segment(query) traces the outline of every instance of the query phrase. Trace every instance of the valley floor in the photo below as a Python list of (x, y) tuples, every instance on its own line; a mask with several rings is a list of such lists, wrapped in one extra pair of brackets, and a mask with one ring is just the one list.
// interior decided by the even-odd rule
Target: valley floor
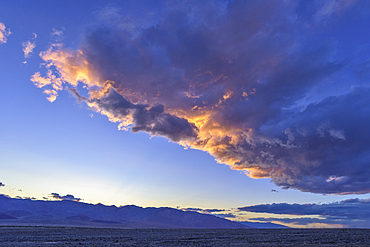
[(123, 229), (101, 228), (54, 227), (32, 227), (24, 226), (20, 227), (10, 226), (0, 227), (0, 246), (370, 246), (370, 229), (246, 229), (224, 230), (190, 229)]

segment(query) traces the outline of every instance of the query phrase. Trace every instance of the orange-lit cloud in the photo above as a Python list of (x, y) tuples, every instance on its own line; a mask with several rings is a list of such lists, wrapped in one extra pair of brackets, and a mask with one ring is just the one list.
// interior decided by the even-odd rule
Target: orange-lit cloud
[(7, 38), (11, 33), (9, 29), (6, 29), (5, 25), (4, 24), (0, 22), (0, 44), (3, 44), (7, 42)]

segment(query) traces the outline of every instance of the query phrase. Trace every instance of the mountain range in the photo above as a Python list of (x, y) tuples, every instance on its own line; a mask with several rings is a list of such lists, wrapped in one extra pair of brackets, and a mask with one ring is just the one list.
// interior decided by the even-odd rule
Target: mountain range
[(235, 229), (244, 229), (253, 228), (248, 226), (211, 215), (165, 207), (158, 208), (150, 207), (144, 208), (133, 205), (121, 206), (119, 207), (100, 204), (91, 204), (75, 201), (68, 200), (56, 201), (49, 201), (15, 198), (11, 198), (5, 195), (0, 195), (0, 225), (4, 225), (51, 226), (68, 226), (91, 227), (133, 228), (164, 228), (168, 229), (177, 228), (204, 228)]

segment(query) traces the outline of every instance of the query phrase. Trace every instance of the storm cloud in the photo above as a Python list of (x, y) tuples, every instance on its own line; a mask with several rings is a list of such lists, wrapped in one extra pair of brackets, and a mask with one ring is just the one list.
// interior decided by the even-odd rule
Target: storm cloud
[[(118, 123), (120, 129), (130, 130), (134, 132), (143, 131), (155, 136), (163, 136), (186, 147), (206, 151), (215, 157), (217, 161), (244, 172), (252, 178), (270, 178), (278, 186), (316, 193), (331, 194), (370, 193), (369, 168), (370, 132), (367, 127), (370, 123), (370, 89), (365, 83), (345, 82), (351, 89), (341, 93), (333, 94), (328, 90), (329, 82), (339, 78), (342, 73), (348, 73), (349, 60), (337, 55), (341, 52), (334, 37), (324, 35), (344, 15), (356, 16), (363, 1), (332, 1), (331, 6), (318, 1), (309, 8), (305, 5), (305, 1), (217, 1), (159, 2), (157, 19), (143, 23), (137, 18), (121, 15), (118, 8), (105, 8), (99, 15), (99, 21), (86, 30), (83, 41), (77, 51), (55, 43), (39, 55), (46, 63), (46, 75), (36, 72), (31, 79), (37, 87), (43, 88), (50, 102), (56, 100), (59, 91), (68, 88), (70, 92), (92, 109), (108, 117), (110, 121)], [(314, 90), (322, 92), (321, 98), (314, 99)]]

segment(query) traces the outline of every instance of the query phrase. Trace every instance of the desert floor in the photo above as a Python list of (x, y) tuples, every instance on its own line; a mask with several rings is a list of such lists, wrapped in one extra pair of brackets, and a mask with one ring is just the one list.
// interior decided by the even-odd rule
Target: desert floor
[(370, 229), (269, 229), (225, 230), (219, 229), (215, 230), (199, 229), (125, 229), (99, 228), (57, 227), (26, 227), (28, 226), (16, 227), (0, 227), (0, 246), (370, 246)]

